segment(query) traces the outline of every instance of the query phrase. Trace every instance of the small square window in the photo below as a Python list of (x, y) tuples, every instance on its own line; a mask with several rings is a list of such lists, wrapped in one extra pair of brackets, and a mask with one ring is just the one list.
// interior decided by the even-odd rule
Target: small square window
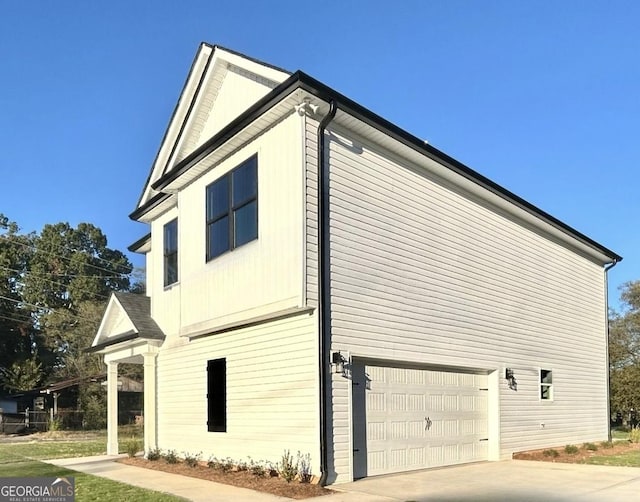
[(553, 388), (552, 371), (550, 370), (540, 369), (540, 400), (553, 400)]

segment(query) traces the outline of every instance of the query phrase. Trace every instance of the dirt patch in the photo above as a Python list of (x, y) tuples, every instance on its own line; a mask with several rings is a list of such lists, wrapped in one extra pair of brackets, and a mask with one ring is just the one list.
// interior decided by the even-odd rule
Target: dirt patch
[(183, 463), (169, 464), (165, 460), (151, 461), (136, 456), (135, 458), (124, 458), (117, 461), (125, 464), (140, 467), (212, 481), (295, 499), (302, 499), (330, 494), (334, 492), (316, 484), (302, 483), (295, 481), (288, 483), (282, 478), (269, 476), (268, 474), (264, 477), (258, 477), (248, 471), (235, 471), (223, 472), (201, 464), (195, 467), (190, 467)]
[[(589, 443), (582, 445), (576, 445), (577, 451), (573, 452), (565, 450), (565, 446), (545, 449), (533, 450), (513, 454), (514, 459), (552, 462), (573, 463), (587, 463), (589, 458), (599, 456), (612, 456), (636, 450), (640, 452), (640, 444), (627, 441), (617, 441), (612, 444), (602, 443)], [(596, 446), (597, 450), (590, 449), (586, 446), (590, 444)]]

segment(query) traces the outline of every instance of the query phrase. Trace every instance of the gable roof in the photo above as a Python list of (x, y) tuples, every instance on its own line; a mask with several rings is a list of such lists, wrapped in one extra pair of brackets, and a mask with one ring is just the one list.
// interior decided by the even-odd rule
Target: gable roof
[(150, 298), (144, 295), (124, 292), (116, 292), (112, 294), (93, 342), (86, 352), (96, 352), (112, 345), (137, 339), (163, 341), (166, 337), (157, 324), (151, 317)]
[[(618, 262), (622, 260), (621, 256), (508, 190), (441, 151), (303, 72), (297, 71), (281, 84), (270, 92), (153, 182), (152, 187), (158, 194), (130, 214), (130, 218), (137, 220), (151, 210), (168, 206), (173, 195), (167, 191), (176, 191), (175, 185), (181, 177), (191, 180), (200, 175), (205, 170), (197, 168), (199, 163), (222, 147), (242, 131), (247, 129), (266, 113), (271, 112), (283, 102), (300, 91), (324, 101), (327, 105), (332, 102), (341, 113), (344, 124), (348, 125), (356, 122), (393, 140), (419, 155), (437, 162), (443, 169), (443, 177), (458, 175), (468, 182), (487, 191), (504, 205), (516, 208), (529, 218), (532, 224), (545, 223), (559, 236), (569, 237), (599, 255), (603, 261)], [(291, 110), (287, 106), (282, 109)], [(334, 120), (340, 119), (338, 114)]]
[[(188, 74), (144, 186), (138, 202), (138, 207), (155, 199), (158, 194), (152, 187), (153, 182), (173, 167), (175, 163), (181, 160), (199, 144), (199, 138), (207, 122), (207, 117), (213, 106), (227, 71), (233, 69), (253, 76), (265, 86), (264, 94), (278, 85), (290, 75), (288, 71), (221, 46), (201, 43)], [(253, 103), (248, 101), (246, 107)]]

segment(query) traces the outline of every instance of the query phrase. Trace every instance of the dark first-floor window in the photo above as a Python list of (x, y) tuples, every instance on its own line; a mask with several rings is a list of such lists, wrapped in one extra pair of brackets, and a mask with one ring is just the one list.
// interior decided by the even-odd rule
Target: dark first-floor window
[(208, 431), (213, 432), (226, 432), (226, 358), (207, 361), (207, 391), (208, 413), (207, 423)]

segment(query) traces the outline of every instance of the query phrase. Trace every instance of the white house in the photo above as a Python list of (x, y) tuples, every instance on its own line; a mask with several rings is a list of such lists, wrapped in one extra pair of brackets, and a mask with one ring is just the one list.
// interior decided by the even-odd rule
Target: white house
[(109, 371), (109, 453), (117, 452), (116, 381), (118, 362), (143, 362), (145, 374), (145, 447), (223, 457), (278, 460), (285, 449), (311, 454), (313, 471), (327, 483), (339, 483), (366, 476), (475, 461), (504, 459), (521, 450), (607, 439), (608, 432), (607, 309), (606, 273), (621, 257), (450, 157), (302, 72), (290, 73), (218, 46), (201, 44), (132, 218), (150, 225), (150, 233), (129, 248), (146, 255), (148, 300), (121, 293), (112, 297), (91, 349), (103, 355)]

